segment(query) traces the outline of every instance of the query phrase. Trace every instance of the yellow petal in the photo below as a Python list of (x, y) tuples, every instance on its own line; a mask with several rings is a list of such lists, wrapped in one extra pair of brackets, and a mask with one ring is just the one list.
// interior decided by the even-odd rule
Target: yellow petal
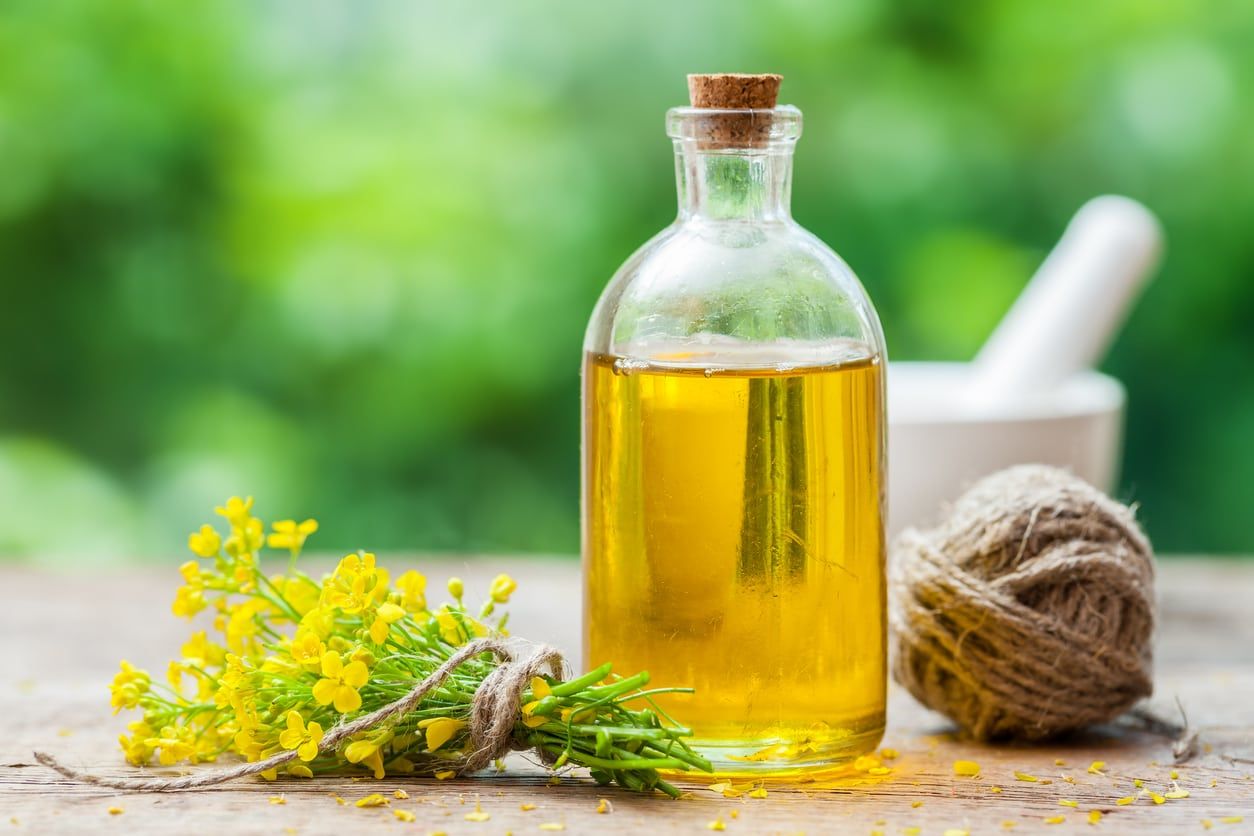
[(339, 654), (332, 651), (328, 651), (322, 655), (321, 666), (323, 676), (330, 678), (337, 678), (341, 675), (342, 663)]
[(448, 718), (437, 718), (436, 722), (429, 725), (425, 731), (427, 746), (426, 752), (433, 752), (440, 748), (452, 738), (458, 731), (466, 726), (465, 721)]
[(389, 633), (389, 628), (388, 623), (382, 617), (376, 617), (369, 630), (369, 634), (372, 641), (376, 644), (383, 644), (386, 640)]
[(536, 676), (531, 678), (531, 692), (536, 701), (552, 695), (551, 686), (541, 677)]
[(394, 623), (404, 617), (405, 613), (404, 609), (395, 604), (389, 602), (381, 605), (377, 611), (377, 618), (382, 620), (388, 624)]
[(319, 705), (327, 705), (333, 702), (339, 687), (338, 683), (330, 679), (321, 679), (312, 687), (312, 692), (313, 696)]
[(344, 668), (342, 672), (341, 679), (345, 685), (355, 689), (364, 686), (368, 680), (369, 676), (368, 670), (364, 663), (360, 661), (354, 661)]
[(980, 767), (978, 763), (968, 760), (956, 760), (953, 765), (953, 770), (955, 775), (971, 777), (977, 776), (980, 772)]
[(361, 705), (362, 701), (358, 692), (352, 688), (345, 685), (339, 686), (335, 689), (334, 704), (335, 709), (341, 713), (347, 713), (357, 710)]

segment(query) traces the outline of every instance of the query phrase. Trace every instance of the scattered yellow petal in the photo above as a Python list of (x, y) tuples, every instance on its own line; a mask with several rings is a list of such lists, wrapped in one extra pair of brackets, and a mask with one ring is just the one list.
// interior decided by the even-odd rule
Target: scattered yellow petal
[(1102, 771), (1106, 765), (1105, 761), (1093, 761), (1087, 770), (1090, 774), (1101, 775), (1105, 775)]
[(873, 756), (864, 755), (857, 758), (854, 763), (854, 768), (858, 771), (867, 771), (871, 769), (882, 765), (880, 760)]
[(999, 794), (1002, 792), (1002, 787), (993, 785), (995, 786), (990, 786), (988, 790), (990, 793)]
[(879, 776), (890, 774), (892, 770), (887, 767), (880, 766), (878, 767), (874, 767), (868, 770), (868, 774)]
[(739, 810), (733, 808), (729, 813), (730, 818), (735, 819), (739, 819)]
[(722, 819), (718, 818), (707, 823), (707, 829), (714, 831), (725, 831), (726, 826)]
[(269, 803), (273, 805), (286, 805), (286, 799), (284, 793), (276, 796), (269, 796)]
[(56, 731), (58, 736), (63, 737), (68, 737), (74, 735), (74, 730), (67, 728), (61, 728)]
[(536, 809), (537, 805), (533, 803), (520, 803), (520, 810), (524, 812), (528, 812)]
[(394, 809), (393, 813), (396, 819), (405, 822), (414, 822), (416, 818), (415, 814), (411, 811), (400, 809)]
[(543, 831), (561, 831), (565, 830), (565, 824), (558, 822), (547, 822), (539, 825), (539, 829)]
[(1133, 804), (1135, 800), (1135, 796), (1125, 796), (1127, 797), (1122, 797), (1116, 800), (1116, 804), (1119, 806), (1127, 806)]
[(360, 808), (377, 807), (387, 806), (390, 803), (388, 799), (379, 793), (372, 793), (356, 801), (355, 806)]
[(476, 800), (474, 812), (473, 811), (464, 815), (465, 820), (473, 822), (481, 822), (488, 821), (491, 817), (489, 813), (482, 810), (480, 803)]
[(332, 794), (338, 806), (345, 806), (348, 804), (347, 800), (342, 797), (338, 795)]
[(1073, 808), (1078, 808), (1078, 801), (1073, 800), (1069, 799), (1060, 799), (1058, 802), (1059, 805), (1068, 807)]
[(1149, 795), (1155, 804), (1158, 805), (1165, 803), (1166, 797), (1156, 792), (1150, 791)]
[(890, 760), (895, 759), (899, 757), (899, 753), (896, 749), (890, 748), (885, 748), (881, 750), (880, 755), (883, 759)]
[(123, 808), (116, 806), (110, 806), (107, 810), (107, 814), (114, 816), (122, 814), (125, 810)]
[(1144, 780), (1137, 778), (1133, 780), (1135, 788), (1144, 788)]
[(1048, 817), (1044, 819), (1044, 823), (1052, 825), (1061, 824), (1066, 821), (1066, 817), (1062, 815), (1056, 815), (1058, 816)]
[(1220, 821), (1226, 824), (1238, 824), (1243, 822), (1244, 820), (1243, 816), (1236, 815), (1238, 816), (1229, 816), (1220, 818)]
[(1213, 820), (1203, 818), (1200, 821), (1204, 829), (1209, 830), (1213, 827)]
[(911, 802), (911, 807), (916, 809), (923, 806), (924, 802), (921, 800), (916, 800)]
[(401, 789), (396, 789), (393, 794), (394, 798), (400, 800), (404, 800), (409, 798), (409, 794), (405, 790)]
[(956, 760), (953, 765), (954, 774), (960, 776), (974, 777), (979, 775), (980, 771), (980, 767), (977, 762), (966, 760)]
[(1056, 758), (1053, 763), (1057, 766), (1065, 766), (1065, 761), (1061, 758)]
[(902, 828), (902, 836), (918, 836), (922, 832), (920, 827), (914, 826)]
[(1218, 782), (1217, 778), (1212, 778), (1211, 782), (1209, 786), (1213, 788), (1217, 787)]
[(444, 770), (435, 773), (434, 776), (437, 780), (446, 780), (455, 776), (457, 771), (453, 770)]
[(966, 828), (950, 828), (943, 831), (943, 836), (970, 836), (970, 831)]
[(1068, 775), (1061, 776), (1063, 781), (1069, 784), (1075, 784), (1075, 780), (1072, 776)]
[(612, 812), (612, 806), (608, 800), (609, 799), (601, 798), (598, 802), (596, 809), (597, 814), (607, 814)]
[(768, 797), (768, 793), (765, 787), (758, 787), (748, 793), (749, 797), (759, 799)]
[(722, 794), (725, 798), (735, 798), (739, 797), (743, 794), (742, 790), (735, 788), (733, 784), (729, 782), (719, 782), (708, 786), (710, 791)]
[(1181, 799), (1186, 798), (1190, 795), (1188, 791), (1177, 787), (1176, 789), (1164, 793), (1165, 798), (1170, 799)]
[(1027, 782), (1038, 782), (1038, 777), (1016, 770), (1014, 773), (1016, 780)]
[(1005, 820), (1001, 822), (1001, 827), (1008, 830), (1013, 829), (1017, 826), (1017, 822), (1012, 820)]
[(1179, 778), (1179, 774), (1177, 770), (1172, 769), (1169, 774), (1170, 779), (1175, 780)]
[(1045, 785), (1049, 785), (1053, 783), (1052, 779), (1044, 778), (1039, 780), (1039, 784)]
[(1088, 816), (1088, 824), (1095, 824), (1099, 823), (1103, 815), (1099, 810), (1094, 809), (1089, 811)]

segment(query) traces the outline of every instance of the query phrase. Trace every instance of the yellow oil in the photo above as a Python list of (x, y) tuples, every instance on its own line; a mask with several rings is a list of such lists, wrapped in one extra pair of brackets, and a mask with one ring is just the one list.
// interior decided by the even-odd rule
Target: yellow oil
[(650, 671), (652, 687), (689, 686), (695, 693), (658, 696), (658, 706), (695, 731), (695, 745), (723, 774), (788, 773), (832, 767), (874, 749), (883, 732), (886, 696), (882, 390), (880, 361), (867, 355), (825, 364), (731, 369), (713, 368), (714, 359), (684, 354), (650, 364), (590, 353), (585, 360), (584, 546), (585, 584), (585, 663), (613, 662), (618, 672)]

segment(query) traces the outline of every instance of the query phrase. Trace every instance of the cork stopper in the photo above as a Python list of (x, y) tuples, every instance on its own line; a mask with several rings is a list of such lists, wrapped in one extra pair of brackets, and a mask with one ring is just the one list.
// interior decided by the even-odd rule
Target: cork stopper
[(718, 74), (690, 74), (687, 79), (692, 108), (720, 111), (747, 111), (743, 114), (729, 113), (711, 113), (704, 126), (706, 134), (699, 142), (700, 147), (709, 149), (759, 147), (766, 145), (769, 138), (772, 119), (770, 113), (761, 113), (775, 109), (782, 76), (777, 74), (755, 74), (722, 73)]
[(721, 74), (689, 74), (688, 81), (691, 106), (696, 108), (717, 109), (771, 109), (775, 107), (782, 76), (777, 74), (753, 74), (725, 73)]

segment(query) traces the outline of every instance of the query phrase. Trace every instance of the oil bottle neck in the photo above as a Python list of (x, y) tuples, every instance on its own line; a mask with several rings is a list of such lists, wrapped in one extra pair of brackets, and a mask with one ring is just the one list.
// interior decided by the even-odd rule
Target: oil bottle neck
[(675, 144), (676, 170), (679, 216), (682, 221), (697, 220), (777, 222), (790, 220), (791, 182), (794, 142), (774, 142), (765, 148), (705, 150), (698, 142), (688, 139), (676, 139)]

